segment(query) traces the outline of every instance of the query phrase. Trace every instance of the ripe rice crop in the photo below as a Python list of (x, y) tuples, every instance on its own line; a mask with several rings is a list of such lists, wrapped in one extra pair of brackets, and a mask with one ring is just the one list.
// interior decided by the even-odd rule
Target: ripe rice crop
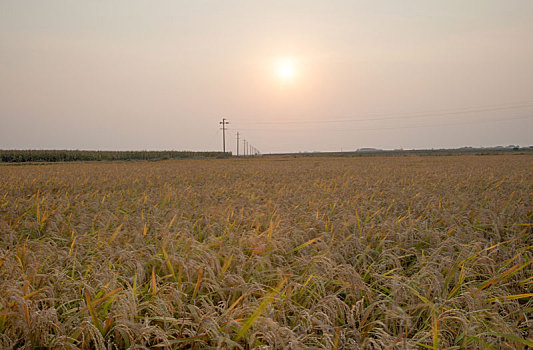
[(493, 156), (221, 159), (115, 163), (111, 162), (8, 166), (0, 166), (0, 348), (36, 348), (97, 349), (148, 348), (174, 349), (235, 348), (415, 349), (466, 348), (524, 349), (533, 346), (533, 157), (528, 155)]

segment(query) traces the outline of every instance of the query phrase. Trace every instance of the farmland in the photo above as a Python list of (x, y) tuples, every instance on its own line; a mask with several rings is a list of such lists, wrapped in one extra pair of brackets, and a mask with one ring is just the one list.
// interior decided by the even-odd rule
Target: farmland
[(174, 160), (155, 162), (111, 162), (0, 166), (0, 348), (111, 348), (146, 347), (176, 349), (231, 348), (317, 348), (334, 349), (487, 348), (518, 349), (533, 345), (533, 156), (527, 155), (340, 158), (297, 158)]

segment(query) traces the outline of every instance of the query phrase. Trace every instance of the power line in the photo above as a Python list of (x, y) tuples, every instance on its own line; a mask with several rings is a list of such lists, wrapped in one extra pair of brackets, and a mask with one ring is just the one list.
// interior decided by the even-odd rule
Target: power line
[(356, 122), (368, 121), (393, 120), (435, 117), (451, 115), (457, 115), (484, 112), (493, 112), (507, 110), (519, 109), (533, 107), (533, 101), (513, 104), (485, 107), (466, 107), (458, 109), (443, 110), (437, 111), (424, 111), (408, 113), (377, 114), (375, 117), (356, 117), (341, 119), (317, 120), (289, 120), (273, 122), (251, 121), (237, 121), (238, 124), (316, 124), (333, 123)]
[[(390, 120), (412, 119), (417, 118), (432, 118), (440, 116), (462, 115), (467, 114), (485, 112), (493, 112), (520, 109), (533, 107), (533, 102), (523, 102), (514, 104), (480, 107), (467, 107), (459, 109), (444, 110), (429, 112), (415, 112), (408, 114), (400, 114), (378, 115), (372, 118), (343, 119), (327, 120), (315, 120), (264, 122), (256, 122), (252, 121), (240, 122), (244, 124), (268, 124), (272, 126), (271, 128), (241, 128), (236, 132), (237, 142), (237, 156), (239, 156), (239, 144), (242, 139), (243, 145), (243, 156), (255, 156), (260, 154), (260, 151), (246, 140), (239, 131), (241, 130), (280, 131), (301, 131), (301, 128), (295, 129), (288, 129), (282, 126), (287, 125), (294, 124), (295, 126), (303, 124), (313, 124), (355, 122)], [(528, 115), (523, 115), (501, 118), (496, 118), (477, 120), (465, 120), (457, 122), (434, 123), (428, 124), (429, 120), (424, 124), (415, 123), (415, 125), (385, 126), (383, 127), (357, 128), (357, 131), (367, 131), (390, 130), (444, 127), (450, 126), (481, 123), (502, 122), (517, 120), (533, 119), (533, 111), (527, 111)], [(226, 130), (233, 132), (232, 128), (225, 127), (229, 123), (224, 117), (221, 122), (223, 134), (223, 149), (225, 154), (225, 134)], [(335, 129), (325, 128), (321, 128), (322, 131), (350, 131), (350, 128)]]
[[(388, 127), (364, 128), (357, 128), (357, 131), (364, 131), (385, 130), (408, 129), (412, 128), (427, 127), (434, 127), (449, 126), (470, 124), (483, 123), (498, 122), (505, 121), (518, 120), (533, 119), (533, 115), (526, 116), (510, 117), (494, 119), (489, 119), (470, 121), (466, 121), (450, 123), (431, 124), (413, 125), (400, 126)], [(285, 131), (300, 131), (300, 129), (295, 129), (273, 128), (269, 129), (261, 128), (241, 128), (241, 130), (256, 130)], [(320, 129), (323, 131), (334, 131), (347, 130), (346, 128), (340, 129), (336, 128), (334, 129)]]
[(479, 122), (495, 122), (511, 120), (533, 119), (533, 115), (528, 115), (530, 116), (516, 117), (504, 118), (496, 119), (492, 119), (477, 121), (467, 121), (441, 124), (437, 125), (428, 124), (422, 125), (409, 126), (387, 127), (379, 128), (375, 128), (357, 129), (360, 130), (390, 130), (403, 129), (423, 127), (432, 127), (451, 126), (460, 125), (475, 124)]

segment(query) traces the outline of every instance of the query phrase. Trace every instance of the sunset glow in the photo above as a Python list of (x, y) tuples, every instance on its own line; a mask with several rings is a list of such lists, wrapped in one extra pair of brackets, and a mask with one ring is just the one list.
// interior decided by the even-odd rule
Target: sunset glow
[(289, 81), (293, 80), (296, 74), (296, 68), (294, 60), (290, 58), (283, 58), (278, 60), (276, 68), (278, 77), (283, 81)]

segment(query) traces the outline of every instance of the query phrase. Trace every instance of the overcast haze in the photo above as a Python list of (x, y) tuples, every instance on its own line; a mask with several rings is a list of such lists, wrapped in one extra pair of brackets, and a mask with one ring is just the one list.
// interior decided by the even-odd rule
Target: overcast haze
[[(320, 151), (352, 150), (363, 147), (394, 149), (533, 144), (533, 1), (492, 1), (488, 0), (450, 1), (106, 1), (0, 1), (0, 149), (221, 150), (219, 122), (223, 116), (230, 121), (227, 145), (235, 153), (235, 131), (239, 132), (262, 152)], [(277, 71), (280, 59), (290, 60), (290, 78)]]

